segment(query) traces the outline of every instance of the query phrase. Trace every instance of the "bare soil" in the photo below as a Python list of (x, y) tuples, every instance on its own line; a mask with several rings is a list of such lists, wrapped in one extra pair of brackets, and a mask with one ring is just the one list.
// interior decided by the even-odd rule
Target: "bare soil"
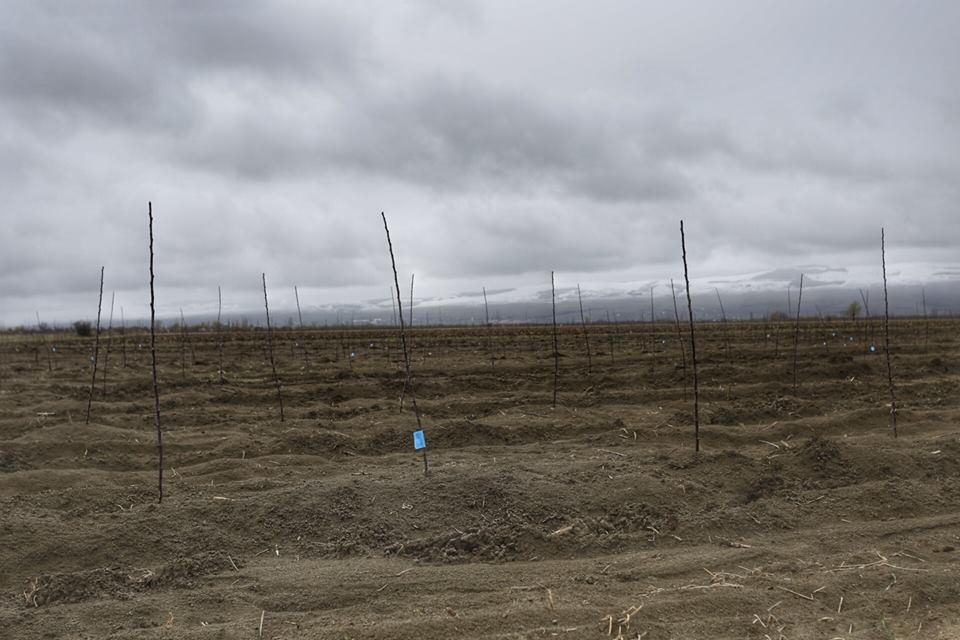
[(89, 425), (83, 422), (90, 387), (92, 339), (63, 335), (0, 335), (0, 626), (2, 638), (411, 638), (845, 638), (960, 638), (960, 321), (942, 320), (893, 323), (899, 438), (893, 439), (879, 324), (808, 321), (802, 327), (797, 389), (793, 385), (793, 326), (761, 322), (699, 325), (702, 451), (694, 453), (693, 406), (673, 325), (590, 325), (591, 366), (580, 327), (562, 327), (558, 405), (552, 407), (553, 351), (549, 327), (416, 328), (412, 339), (415, 388), (428, 444), (429, 476), (411, 442), (416, 425), (408, 393), (399, 411), (403, 377), (394, 330), (279, 330), (275, 339), (286, 419), (281, 423), (262, 330), (231, 330), (224, 335), (224, 382), (219, 381), (217, 335), (210, 330), (160, 336), (161, 415), (166, 449), (164, 500), (157, 504), (157, 461), (147, 335), (136, 332), (101, 340), (100, 368)]

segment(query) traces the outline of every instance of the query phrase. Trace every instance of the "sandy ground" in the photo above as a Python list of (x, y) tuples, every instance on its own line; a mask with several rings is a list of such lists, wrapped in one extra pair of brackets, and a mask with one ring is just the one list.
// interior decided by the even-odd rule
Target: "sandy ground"
[(797, 390), (793, 386), (792, 326), (760, 323), (700, 326), (702, 450), (693, 452), (692, 396), (686, 388), (675, 329), (670, 325), (590, 326), (591, 363), (579, 327), (562, 328), (558, 407), (552, 407), (553, 356), (550, 328), (416, 329), (412, 340), (416, 391), (428, 444), (429, 477), (411, 443), (416, 424), (408, 395), (398, 411), (403, 380), (394, 332), (383, 330), (278, 332), (275, 345), (286, 419), (281, 423), (262, 331), (230, 331), (223, 350), (225, 381), (219, 382), (217, 338), (211, 331), (161, 336), (161, 408), (166, 450), (164, 500), (157, 505), (157, 468), (147, 337), (132, 332), (103, 341), (90, 424), (83, 424), (90, 383), (92, 338), (4, 334), (0, 339), (0, 625), (2, 638), (646, 638), (960, 638), (960, 321), (894, 322), (894, 369), (899, 404), (899, 439), (892, 438), (883, 357), (866, 349), (879, 329), (859, 323), (807, 321), (801, 335)]

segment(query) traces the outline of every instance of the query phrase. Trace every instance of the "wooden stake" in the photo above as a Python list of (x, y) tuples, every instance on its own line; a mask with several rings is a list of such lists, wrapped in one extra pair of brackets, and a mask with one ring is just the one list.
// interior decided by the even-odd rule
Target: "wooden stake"
[(180, 313), (181, 323), (180, 328), (181, 338), (180, 345), (181, 357), (182, 379), (185, 383), (186, 379), (186, 346), (187, 340), (186, 325), (182, 307), (179, 309)]
[(123, 369), (127, 367), (126, 347), (125, 332), (125, 323), (124, 310), (122, 305), (120, 306), (121, 324), (120, 332), (122, 365)]
[(553, 334), (554, 360), (553, 395), (552, 406), (555, 408), (557, 404), (558, 380), (559, 376), (559, 357), (558, 334), (556, 315), (555, 286), (555, 275), (553, 270), (551, 272), (552, 317)]
[[(409, 389), (418, 429), (422, 430), (421, 417), (415, 393), (408, 347), (407, 346), (402, 309), (401, 296), (395, 259), (385, 213), (381, 212), (388, 244), (388, 249), (390, 254), (397, 296), (398, 315), (400, 322), (400, 336), (404, 359), (405, 375), (404, 390)], [(424, 472), (425, 477), (429, 473), (426, 450), (423, 450)], [(411, 301), (412, 299), (412, 287), (411, 289)]]
[(299, 328), (302, 342), (301, 347), (303, 354), (305, 367), (309, 365), (308, 359), (308, 355), (306, 347), (306, 337), (304, 333), (304, 329), (297, 285), (294, 286), (296, 305), (297, 305)]
[(148, 203), (149, 229), (149, 246), (150, 258), (149, 263), (150, 285), (150, 341), (152, 380), (155, 412), (154, 412), (158, 454), (158, 503), (162, 503), (163, 493), (163, 464), (164, 454), (160, 416), (160, 410), (159, 389), (157, 375), (157, 368), (155, 324), (154, 263), (154, 251), (152, 203)]
[(869, 351), (868, 338), (868, 329), (870, 326), (869, 294), (869, 290), (865, 293), (862, 289), (858, 289), (864, 306), (864, 347), (865, 351)]
[(40, 331), (42, 338), (42, 343), (44, 350), (46, 354), (46, 358), (48, 366), (48, 372), (52, 372), (52, 361), (50, 347), (49, 347), (46, 335), (42, 328), (38, 311), (35, 311), (37, 319), (37, 328), (39, 333)]
[(216, 325), (217, 333), (218, 359), (218, 378), (220, 385), (225, 382), (223, 366), (223, 329), (221, 320), (222, 316), (222, 295), (221, 286), (218, 284), (218, 312)]
[(612, 332), (609, 333), (609, 344), (611, 364), (615, 364), (615, 357), (614, 353), (616, 340), (615, 339), (618, 332), (617, 324), (615, 314), (612, 323), (609, 310), (606, 310), (607, 325), (612, 327)]
[(584, 339), (588, 363), (588, 374), (592, 372), (592, 359), (589, 339), (589, 335), (585, 321), (585, 318), (583, 309), (581, 289), (578, 282), (577, 287), (580, 313)]
[(495, 361), (492, 343), (492, 335), (491, 337), (492, 328), (489, 317), (489, 312), (488, 303), (485, 286), (482, 287), (485, 311), (485, 321), (487, 336), (487, 348), (490, 358), (491, 367), (495, 367)]
[(927, 311), (927, 307), (925, 297), (925, 288), (922, 288), (922, 305), (924, 325), (924, 338), (923, 342), (925, 350), (928, 345), (929, 333), (929, 321)]
[(97, 366), (99, 351), (100, 327), (104, 273), (104, 266), (101, 267), (100, 290), (98, 304), (98, 309), (94, 349), (91, 386), (86, 409), (85, 424), (89, 424), (92, 401), (94, 395), (97, 372)]
[(798, 357), (800, 326), (800, 320), (802, 299), (803, 281), (804, 274), (801, 272), (796, 317), (795, 330), (793, 368), (793, 385), (794, 395), (796, 395), (798, 390)]
[(276, 388), (281, 423), (285, 421), (281, 384), (277, 371), (274, 354), (272, 328), (270, 318), (265, 277), (265, 273), (262, 273), (262, 279), (264, 296), (267, 330), (267, 343), (270, 362)]
[(715, 290), (720, 308), (721, 314), (721, 321), (723, 329), (724, 349), (727, 354), (729, 354), (729, 334), (727, 324), (727, 320), (721, 296), (718, 288), (715, 288)]
[(107, 341), (103, 371), (103, 376), (102, 383), (104, 400), (107, 396), (107, 383), (109, 359), (112, 343), (112, 325), (114, 313), (115, 296), (115, 292), (112, 292), (111, 297), (111, 304), (107, 332)]
[(891, 399), (890, 412), (890, 418), (893, 434), (895, 438), (898, 436), (897, 425), (897, 409), (892, 372), (889, 321), (889, 310), (886, 269), (885, 262), (885, 235), (883, 227), (881, 230), (881, 246), (882, 264), (884, 288), (884, 329), (887, 377), (890, 399)]
[(650, 286), (650, 323), (651, 359), (651, 374), (655, 374), (657, 357), (656, 330), (655, 319), (654, 296), (654, 286)]
[(693, 378), (694, 404), (695, 440), (695, 452), (699, 452), (700, 447), (699, 402), (699, 396), (698, 373), (696, 351), (695, 338), (694, 319), (692, 311), (692, 301), (691, 297), (686, 252), (683, 222), (681, 219), (680, 224), (682, 251), (689, 321)]

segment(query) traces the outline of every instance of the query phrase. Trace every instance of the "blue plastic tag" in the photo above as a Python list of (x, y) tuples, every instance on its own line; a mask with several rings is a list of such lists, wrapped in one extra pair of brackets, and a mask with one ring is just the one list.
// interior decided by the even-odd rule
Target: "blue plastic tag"
[(413, 437), (415, 451), (426, 448), (425, 436), (423, 430), (413, 432)]

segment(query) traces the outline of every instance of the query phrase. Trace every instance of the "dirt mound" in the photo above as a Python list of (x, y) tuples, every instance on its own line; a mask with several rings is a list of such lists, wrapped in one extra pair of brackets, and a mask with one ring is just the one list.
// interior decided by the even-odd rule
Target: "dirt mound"
[(222, 554), (203, 553), (193, 556), (175, 559), (152, 570), (145, 568), (101, 568), (87, 571), (43, 574), (31, 580), (23, 592), (23, 607), (36, 607), (58, 603), (73, 603), (93, 599), (112, 598), (127, 599), (144, 590), (175, 586), (189, 588), (197, 577), (232, 569), (229, 559)]

